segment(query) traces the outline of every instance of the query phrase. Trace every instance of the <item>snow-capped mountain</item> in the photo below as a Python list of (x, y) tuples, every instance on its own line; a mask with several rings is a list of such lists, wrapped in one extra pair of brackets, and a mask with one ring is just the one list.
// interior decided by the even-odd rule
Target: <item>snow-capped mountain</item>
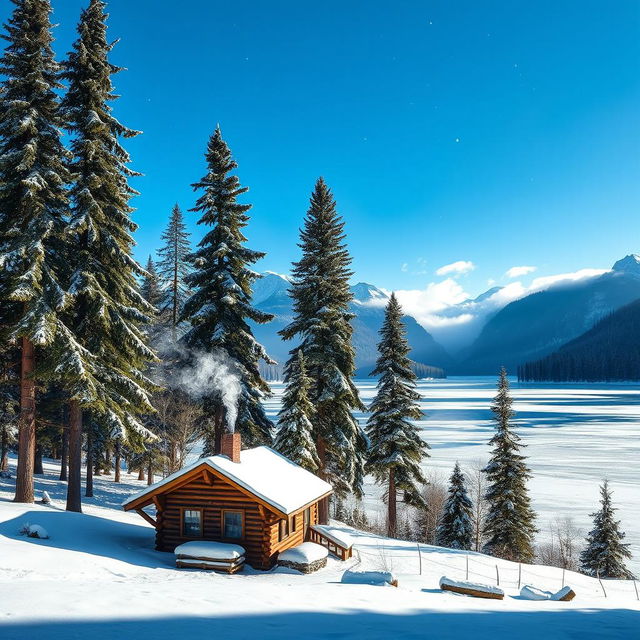
[(541, 358), (588, 330), (606, 315), (640, 298), (640, 256), (629, 255), (615, 263), (610, 272), (571, 282), (565, 281), (559, 282), (542, 291), (530, 294), (507, 305), (490, 318), (473, 344), (461, 354), (454, 371), (463, 374), (493, 374), (503, 365), (514, 374), (519, 364)]
[[(287, 360), (289, 352), (296, 344), (284, 341), (278, 336), (278, 331), (286, 326), (292, 319), (292, 304), (288, 292), (290, 282), (289, 277), (271, 272), (267, 272), (254, 288), (253, 302), (259, 309), (275, 316), (273, 321), (264, 325), (253, 325), (255, 338), (264, 345), (270, 355), (277, 360), (280, 366)], [(352, 322), (354, 330), (353, 343), (356, 350), (356, 368), (358, 377), (366, 377), (374, 367), (377, 355), (378, 332), (383, 322), (385, 305), (388, 298), (387, 294), (373, 285), (366, 283), (358, 283), (351, 288), (354, 298), (350, 310), (356, 315)], [(447, 369), (452, 362), (449, 355), (412, 316), (404, 316), (407, 336), (412, 347), (411, 358), (419, 364)]]

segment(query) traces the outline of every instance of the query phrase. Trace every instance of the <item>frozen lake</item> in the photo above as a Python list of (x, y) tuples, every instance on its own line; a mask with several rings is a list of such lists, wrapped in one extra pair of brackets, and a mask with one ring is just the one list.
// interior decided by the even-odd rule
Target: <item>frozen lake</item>
[[(543, 538), (555, 516), (570, 516), (586, 535), (591, 525), (590, 514), (599, 506), (598, 484), (607, 477), (614, 493), (613, 499), (634, 556), (632, 566), (636, 573), (640, 573), (640, 385), (580, 384), (565, 385), (519, 384), (512, 380), (516, 428), (527, 447), (525, 451), (534, 475), (529, 485), (534, 508), (538, 515), (538, 527)], [(419, 387), (425, 419), (420, 422), (424, 437), (431, 447), (431, 457), (424, 462), (426, 472), (437, 471), (446, 479), (457, 459), (465, 467), (479, 460), (486, 461), (489, 454), (488, 442), (494, 431), (489, 406), (495, 393), (495, 377), (453, 377), (445, 380), (420, 381)], [(368, 405), (375, 392), (375, 380), (361, 380), (358, 384), (363, 401)], [(269, 413), (273, 416), (278, 410), (282, 384), (274, 383), (275, 396), (268, 403)], [(376, 504), (368, 500), (368, 510)]]

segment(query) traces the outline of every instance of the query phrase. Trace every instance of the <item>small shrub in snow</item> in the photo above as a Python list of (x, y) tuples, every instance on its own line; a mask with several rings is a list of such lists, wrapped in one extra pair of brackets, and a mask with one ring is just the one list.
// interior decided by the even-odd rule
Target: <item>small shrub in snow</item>
[(49, 537), (48, 533), (45, 528), (39, 525), (32, 525), (26, 522), (25, 524), (19, 533), (22, 535), (25, 535), (32, 538), (43, 539), (48, 539)]

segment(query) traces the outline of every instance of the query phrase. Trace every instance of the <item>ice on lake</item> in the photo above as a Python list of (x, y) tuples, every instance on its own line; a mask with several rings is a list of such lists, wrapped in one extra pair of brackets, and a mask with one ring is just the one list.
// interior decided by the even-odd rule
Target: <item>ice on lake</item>
[[(534, 508), (538, 514), (538, 526), (542, 539), (556, 517), (570, 516), (585, 535), (591, 527), (590, 515), (599, 505), (599, 484), (607, 477), (614, 492), (613, 499), (633, 554), (632, 570), (640, 574), (640, 386), (607, 384), (519, 384), (512, 379), (516, 429), (527, 446), (526, 452), (533, 475), (529, 485)], [(443, 479), (447, 478), (456, 460), (468, 467), (480, 460), (486, 461), (489, 454), (488, 442), (494, 432), (490, 404), (495, 393), (495, 377), (454, 377), (449, 379), (420, 381), (419, 389), (423, 397), (421, 405), (426, 417), (420, 422), (424, 437), (431, 446), (431, 457), (425, 461), (426, 471), (440, 473)], [(369, 404), (375, 392), (375, 380), (360, 380), (358, 386), (364, 403)], [(267, 402), (271, 417), (278, 411), (283, 385), (276, 382), (273, 386), (275, 396)], [(367, 500), (367, 507), (382, 510), (377, 500)], [(376, 487), (367, 487), (370, 498), (377, 496)]]

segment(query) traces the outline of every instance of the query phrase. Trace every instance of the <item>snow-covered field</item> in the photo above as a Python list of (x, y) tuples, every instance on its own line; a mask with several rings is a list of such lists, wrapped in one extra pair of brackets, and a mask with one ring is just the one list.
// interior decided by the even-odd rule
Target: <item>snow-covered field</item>
[[(539, 516), (540, 539), (545, 539), (550, 523), (558, 516), (570, 516), (585, 534), (591, 529), (591, 514), (598, 506), (598, 486), (605, 477), (609, 479), (620, 518), (634, 557), (629, 566), (640, 576), (640, 386), (604, 384), (576, 385), (519, 385), (512, 379), (512, 388), (518, 431), (527, 445), (526, 454), (534, 474), (530, 484), (533, 505)], [(489, 406), (495, 393), (495, 379), (488, 377), (455, 377), (446, 380), (420, 381), (419, 389), (423, 396), (422, 407), (427, 417), (421, 422), (424, 437), (431, 446), (431, 457), (424, 463), (427, 473), (436, 471), (446, 483), (456, 460), (468, 468), (478, 460), (485, 461), (489, 454), (488, 442), (493, 432)], [(368, 486), (366, 505), (370, 513), (381, 513), (384, 508), (378, 497), (380, 493), (377, 487)], [(358, 381), (363, 401), (368, 405), (375, 392), (375, 380)], [(277, 412), (282, 384), (273, 384), (275, 395), (269, 402), (269, 410), (272, 416)]]
[[(640, 607), (631, 582), (606, 582), (607, 599), (596, 580), (568, 572), (564, 581), (578, 593), (574, 602), (529, 601), (518, 598), (518, 565), (476, 554), (457, 553), (430, 546), (419, 549), (414, 544), (350, 532), (356, 539), (356, 557), (344, 563), (331, 558), (327, 568), (309, 576), (280, 570), (265, 573), (250, 571), (232, 576), (173, 568), (174, 555), (153, 551), (154, 530), (135, 514), (122, 512), (118, 507), (122, 499), (142, 486), (126, 473), (122, 484), (116, 486), (109, 477), (96, 478), (96, 497), (85, 501), (85, 514), (64, 513), (64, 485), (56, 480), (57, 464), (46, 463), (46, 476), (37, 480), (38, 495), (46, 488), (54, 500), (51, 506), (12, 504), (13, 480), (0, 479), (0, 637), (4, 640), (132, 639), (136, 640), (203, 637), (282, 639), (300, 635), (306, 638), (388, 638), (490, 639), (506, 636), (519, 639), (638, 638)], [(495, 584), (497, 574), (506, 593), (505, 601), (478, 600), (439, 591), (438, 580), (444, 575), (459, 581), (467, 576), (467, 558), (471, 581)], [(521, 583), (556, 592), (562, 585), (562, 572), (555, 568), (523, 566)], [(399, 588), (339, 582), (348, 567), (360, 571), (392, 571), (399, 581)], [(25, 523), (44, 525), (51, 539), (39, 540), (18, 535)]]

